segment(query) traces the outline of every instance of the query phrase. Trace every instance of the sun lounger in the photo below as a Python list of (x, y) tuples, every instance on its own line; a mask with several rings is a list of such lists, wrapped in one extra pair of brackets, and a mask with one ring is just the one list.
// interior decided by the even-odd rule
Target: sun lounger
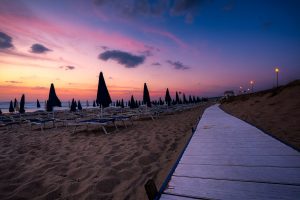
[(109, 118), (103, 118), (101, 119), (92, 119), (84, 120), (77, 122), (73, 123), (69, 123), (68, 126), (74, 126), (73, 134), (74, 134), (77, 128), (77, 127), (82, 126), (86, 126), (87, 130), (89, 125), (94, 125), (101, 126), (102, 130), (106, 133), (104, 134), (108, 134), (109, 133), (105, 130), (107, 129), (104, 127), (110, 124), (114, 124), (114, 125), (117, 131), (117, 127), (115, 123), (115, 119)]
[(126, 128), (127, 128), (127, 126), (125, 122), (128, 121), (130, 121), (133, 126), (132, 115), (113, 115), (109, 117), (113, 119), (116, 121), (121, 121)]
[(12, 120), (14, 119), (6, 118), (2, 117), (0, 120), (0, 127), (6, 127), (8, 129), (10, 126), (12, 129), (13, 125), (20, 125), (20, 123), (16, 121)]
[(32, 126), (35, 125), (40, 126), (41, 130), (42, 132), (45, 127), (45, 124), (49, 122), (52, 122), (54, 128), (55, 123), (55, 119), (51, 118), (33, 118), (31, 119), (26, 119), (26, 120), (30, 125), (31, 130), (32, 128)]

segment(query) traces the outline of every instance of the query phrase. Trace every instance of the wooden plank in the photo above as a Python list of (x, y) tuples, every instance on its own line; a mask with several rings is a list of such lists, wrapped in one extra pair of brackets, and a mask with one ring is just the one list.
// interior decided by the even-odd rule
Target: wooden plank
[(253, 181), (254, 182), (266, 182), (288, 184), (300, 184), (300, 168), (292, 168), (270, 167), (260, 167), (238, 166), (226, 166), (218, 165), (220, 166), (212, 165), (199, 165), (179, 164), (176, 169), (174, 173), (175, 176), (197, 177), (204, 178), (222, 179), (229, 180)]
[(166, 194), (187, 195), (200, 198), (202, 197), (214, 199), (272, 199), (272, 200), (279, 199), (299, 199), (300, 195), (300, 187), (298, 186), (259, 183), (243, 182), (220, 180), (200, 179), (196, 178), (172, 177), (172, 180), (168, 187), (165, 191)]
[(262, 166), (289, 167), (300, 168), (300, 156), (268, 156), (270, 155), (262, 156), (256, 156), (234, 155), (217, 155), (213, 156), (209, 155), (202, 155), (192, 156), (184, 155), (179, 163), (184, 164), (191, 164), (198, 165), (202, 164), (213, 165), (233, 165), (254, 166)]
[(162, 198), (167, 199), (195, 198), (220, 199), (297, 199), (300, 195), (300, 153), (273, 138), (254, 127), (236, 118), (225, 113), (216, 106), (212, 106), (206, 110), (189, 144), (182, 157)]
[(300, 154), (294, 150), (290, 148), (280, 148), (274, 147), (276, 148), (270, 147), (266, 148), (246, 147), (245, 148), (241, 147), (238, 148), (226, 147), (221, 148), (217, 146), (214, 148), (201, 148), (195, 145), (196, 146), (188, 146), (185, 152), (186, 155), (237, 155), (278, 155), (276, 156), (284, 155), (294, 155), (296, 156)]

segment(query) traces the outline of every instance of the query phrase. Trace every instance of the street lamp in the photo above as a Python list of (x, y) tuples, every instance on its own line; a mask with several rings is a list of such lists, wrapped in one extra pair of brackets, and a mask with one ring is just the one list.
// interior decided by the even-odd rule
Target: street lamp
[(277, 67), (275, 69), (276, 75), (277, 85), (277, 89), (278, 87), (278, 80), (279, 68)]
[(242, 92), (242, 88), (243, 90), (242, 86), (238, 87), (240, 88), (240, 95)]
[(252, 94), (254, 91), (254, 81), (252, 80), (250, 81), (251, 87)]

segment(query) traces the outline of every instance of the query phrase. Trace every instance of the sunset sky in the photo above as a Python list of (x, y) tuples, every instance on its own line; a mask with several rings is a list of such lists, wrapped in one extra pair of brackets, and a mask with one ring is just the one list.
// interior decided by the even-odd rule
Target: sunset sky
[(90, 100), (95, 99), (99, 73), (102, 71), (113, 100), (121, 98), (129, 99), (131, 93), (139, 99), (142, 95), (143, 85), (146, 81), (152, 98), (163, 97), (167, 86), (173, 98), (176, 91), (199, 96), (219, 96), (226, 90), (238, 90), (240, 85), (248, 89), (250, 80), (255, 80), (255, 91), (273, 87), (276, 82), (274, 68), (279, 65), (280, 70), (279, 79), (281, 85), (300, 78), (300, 1), (278, 0), (249, 1), (245, 0), (160, 0), (154, 1), (138, 0), (18, 0), (0, 0), (0, 101), (10, 100), (25, 94), (28, 100), (47, 99), (50, 86), (54, 82), (57, 95), (63, 100), (77, 99)]

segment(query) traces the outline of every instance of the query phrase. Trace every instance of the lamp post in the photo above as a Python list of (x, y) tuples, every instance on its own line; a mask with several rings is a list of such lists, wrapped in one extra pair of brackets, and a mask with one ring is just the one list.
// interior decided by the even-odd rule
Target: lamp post
[(252, 80), (250, 82), (252, 94), (254, 91), (254, 81)]
[(275, 68), (276, 76), (277, 87), (278, 89), (278, 80), (279, 68), (277, 67)]

